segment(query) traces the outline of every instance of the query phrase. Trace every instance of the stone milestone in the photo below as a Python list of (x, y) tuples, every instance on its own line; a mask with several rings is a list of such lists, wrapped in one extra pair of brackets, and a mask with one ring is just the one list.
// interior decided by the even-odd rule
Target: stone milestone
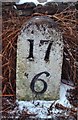
[(37, 99), (46, 100), (58, 99), (59, 98), (59, 94), (61, 77), (62, 68), (63, 54), (63, 39), (62, 34), (54, 21), (48, 17), (44, 16), (37, 16), (30, 19), (24, 24), (23, 28), (20, 33), (18, 37), (17, 44), (17, 58), (16, 83), (16, 89), (17, 99), (24, 100), (33, 100)]

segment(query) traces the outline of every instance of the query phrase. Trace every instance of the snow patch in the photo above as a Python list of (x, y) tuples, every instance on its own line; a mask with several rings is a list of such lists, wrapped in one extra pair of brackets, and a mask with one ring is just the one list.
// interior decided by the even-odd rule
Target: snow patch
[(52, 2), (54, 0), (47, 0), (47, 2), (40, 3), (38, 0), (20, 0), (19, 3), (16, 4), (22, 4), (28, 2), (32, 2), (36, 4), (36, 5), (41, 4), (43, 5), (47, 3), (48, 2)]
[[(16, 103), (17, 102), (19, 106), (19, 110), (22, 111), (24, 109), (28, 111), (28, 112), (32, 114), (36, 114), (36, 117), (41, 118), (52, 118), (52, 116), (48, 114), (48, 110), (52, 104), (52, 103), (56, 104), (57, 103), (59, 103), (64, 106), (68, 108), (71, 108), (72, 106), (69, 102), (66, 97), (66, 92), (68, 89), (72, 89), (74, 88), (70, 86), (65, 84), (61, 83), (60, 90), (60, 99), (54, 102), (56, 103), (53, 102), (55, 101), (48, 101), (42, 100), (28, 101), (18, 101), (17, 99)], [(53, 114), (57, 114), (58, 112), (61, 113), (62, 111), (63, 110), (58, 111), (60, 110), (53, 108), (52, 112)]]
[(77, 0), (72, 1), (74, 0), (47, 0), (47, 2), (40, 3), (38, 0), (18, 0), (20, 1), (16, 4), (22, 4), (28, 2), (32, 2), (36, 4), (36, 5), (41, 4), (43, 5), (47, 3), (48, 2), (77, 2)]

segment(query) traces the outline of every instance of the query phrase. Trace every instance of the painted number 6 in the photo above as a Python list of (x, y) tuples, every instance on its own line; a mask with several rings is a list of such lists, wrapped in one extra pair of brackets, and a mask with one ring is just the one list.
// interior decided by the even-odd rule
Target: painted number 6
[[(47, 84), (43, 79), (39, 78), (42, 74), (46, 74), (46, 77), (50, 76), (50, 73), (49, 73), (45, 71), (40, 73), (36, 75), (35, 75), (30, 84), (30, 87), (33, 93), (37, 94), (41, 94), (45, 92), (47, 89)], [(36, 81), (40, 81), (43, 82), (44, 86), (42, 90), (40, 91), (36, 91), (35, 89), (35, 85)]]

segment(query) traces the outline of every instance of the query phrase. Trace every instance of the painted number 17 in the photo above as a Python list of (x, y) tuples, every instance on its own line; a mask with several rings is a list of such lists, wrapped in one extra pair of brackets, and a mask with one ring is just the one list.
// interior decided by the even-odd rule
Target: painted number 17
[[(47, 62), (49, 61), (50, 51), (51, 51), (52, 41), (48, 40), (40, 40), (40, 44), (47, 43), (49, 43), (45, 54), (44, 60)], [(26, 58), (32, 61), (33, 59), (34, 61), (33, 48), (34, 44), (34, 40), (28, 39), (29, 43), (30, 43), (29, 56)]]

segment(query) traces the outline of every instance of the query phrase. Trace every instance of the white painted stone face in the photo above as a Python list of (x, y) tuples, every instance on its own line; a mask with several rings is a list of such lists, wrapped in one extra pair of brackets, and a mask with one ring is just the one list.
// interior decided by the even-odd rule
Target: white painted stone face
[(20, 35), (18, 36), (17, 45), (17, 61), (16, 84), (16, 90), (17, 98), (21, 100), (27, 100), (40, 99), (47, 100), (58, 99), (59, 97), (59, 92), (61, 76), (62, 67), (63, 53), (63, 40), (61, 32), (58, 30), (57, 26), (53, 20), (47, 17), (38, 16), (31, 19), (26, 23), (21, 31)]

